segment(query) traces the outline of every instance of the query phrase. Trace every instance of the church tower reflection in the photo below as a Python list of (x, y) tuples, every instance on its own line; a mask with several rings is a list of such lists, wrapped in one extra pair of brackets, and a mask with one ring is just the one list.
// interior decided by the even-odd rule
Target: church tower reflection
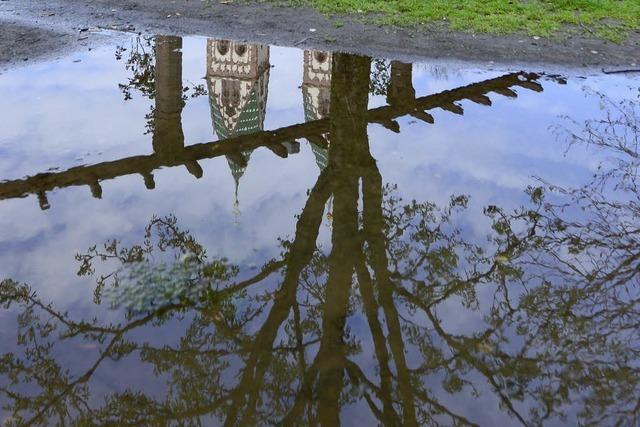
[[(251, 133), (263, 130), (266, 110), (270, 69), (269, 54), (269, 46), (260, 44), (249, 44), (224, 40), (208, 39), (207, 44), (207, 73), (206, 77), (209, 95), (209, 100), (214, 131), (220, 140)], [(236, 198), (235, 206), (238, 210), (238, 192), (239, 182), (246, 170), (252, 150), (226, 155), (236, 186), (235, 192)]]
[[(332, 53), (320, 51), (304, 50), (304, 68), (302, 88), (305, 118), (306, 122), (317, 120), (329, 117), (331, 101), (331, 83), (332, 61)], [(320, 135), (312, 135), (307, 138), (309, 141), (318, 165), (321, 171), (328, 165), (328, 150), (329, 140), (328, 133)]]

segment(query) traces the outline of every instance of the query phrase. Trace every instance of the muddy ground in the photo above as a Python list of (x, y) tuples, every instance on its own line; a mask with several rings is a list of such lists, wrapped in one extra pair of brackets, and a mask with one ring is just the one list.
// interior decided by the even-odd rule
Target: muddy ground
[[(593, 70), (636, 68), (640, 65), (640, 32), (635, 32), (621, 45), (580, 35), (549, 39), (526, 36), (499, 36), (458, 33), (432, 27), (406, 29), (365, 24), (357, 20), (344, 17), (327, 17), (307, 8), (293, 8), (252, 1), (191, 0), (0, 0), (0, 65), (6, 67), (45, 57), (57, 56), (75, 49), (89, 49), (110, 37), (102, 33), (81, 30), (102, 28), (137, 32), (222, 37), (281, 45), (344, 51), (402, 60), (455, 60), (513, 65), (543, 65), (554, 68), (561, 67), (589, 68)], [(343, 25), (335, 25), (339, 20)]]

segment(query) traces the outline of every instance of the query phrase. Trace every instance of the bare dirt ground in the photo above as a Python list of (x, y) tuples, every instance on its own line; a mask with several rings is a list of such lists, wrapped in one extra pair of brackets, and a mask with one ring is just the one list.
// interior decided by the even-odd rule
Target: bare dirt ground
[(10, 23), (0, 20), (0, 71), (10, 66), (14, 66), (23, 64), (26, 65), (40, 59), (53, 57), (72, 47), (72, 39), (70, 34), (54, 30), (45, 26), (41, 27), (26, 24), (10, 22)]
[(136, 32), (220, 37), (281, 45), (344, 51), (401, 60), (454, 60), (512, 65), (544, 65), (548, 67), (588, 68), (594, 70), (636, 68), (640, 65), (640, 33), (633, 32), (625, 43), (619, 44), (582, 36), (565, 36), (549, 39), (521, 35), (501, 36), (460, 33), (432, 27), (410, 28), (381, 27), (345, 17), (327, 17), (307, 8), (293, 8), (252, 1), (189, 0), (0, 0), (0, 66), (16, 65), (28, 60), (56, 55), (76, 49), (87, 49), (107, 38), (104, 34), (81, 30), (97, 28)]

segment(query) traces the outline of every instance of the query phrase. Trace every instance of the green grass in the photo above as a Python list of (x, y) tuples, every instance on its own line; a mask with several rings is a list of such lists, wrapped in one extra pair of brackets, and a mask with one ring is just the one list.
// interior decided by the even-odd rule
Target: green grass
[(438, 22), (447, 24), (452, 30), (501, 34), (520, 33), (547, 37), (564, 33), (571, 30), (614, 41), (621, 41), (631, 31), (640, 29), (640, 0), (390, 0), (287, 0), (290, 4), (309, 5), (326, 14), (351, 14), (376, 23), (409, 26)]

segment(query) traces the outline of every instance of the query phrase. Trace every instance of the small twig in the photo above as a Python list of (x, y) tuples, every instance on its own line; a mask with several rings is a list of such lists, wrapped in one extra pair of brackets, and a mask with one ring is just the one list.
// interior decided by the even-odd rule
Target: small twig
[(605, 70), (603, 67), (602, 72), (605, 74), (612, 74), (631, 73), (640, 73), (640, 69), (633, 69), (613, 70)]
[(305, 37), (307, 38), (304, 38), (295, 43), (294, 42), (294, 46), (297, 46), (303, 43), (309, 39), (311, 38), (309, 37)]
[(596, 33), (581, 22), (579, 24), (582, 28), (590, 33), (595, 36), (596, 36)]

